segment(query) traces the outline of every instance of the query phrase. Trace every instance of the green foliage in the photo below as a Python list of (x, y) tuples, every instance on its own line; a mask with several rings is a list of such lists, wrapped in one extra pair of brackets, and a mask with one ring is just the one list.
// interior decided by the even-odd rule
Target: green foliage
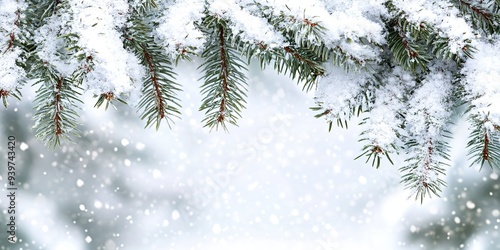
[(142, 110), (141, 119), (146, 120), (146, 127), (151, 127), (154, 123), (157, 131), (160, 127), (161, 120), (165, 119), (169, 125), (173, 117), (178, 117), (180, 114), (180, 101), (176, 94), (181, 90), (179, 84), (175, 82), (175, 75), (170, 58), (164, 54), (162, 48), (156, 43), (151, 35), (151, 28), (144, 21), (140, 15), (134, 13), (129, 20), (133, 25), (124, 33), (124, 46), (135, 53), (147, 70), (147, 74), (144, 80), (142, 90), (143, 95), (137, 107)]
[(449, 154), (450, 147), (446, 141), (442, 140), (435, 140), (431, 139), (423, 145), (418, 142), (414, 139), (411, 139), (405, 143), (405, 147), (415, 155), (407, 159), (406, 158), (407, 165), (400, 167), (400, 172), (403, 173), (401, 183), (405, 183), (405, 189), (409, 189), (413, 192), (410, 196), (414, 195), (416, 200), (420, 200), (421, 203), (428, 194), (429, 198), (433, 194), (439, 197), (442, 187), (446, 186), (446, 182), (440, 178), (445, 174), (445, 167), (450, 166), (442, 160), (450, 161)]
[[(371, 163), (372, 167), (379, 168), (381, 164), (381, 158), (386, 157), (388, 161), (392, 164), (394, 164), (390, 156), (389, 152), (378, 145), (371, 143), (369, 143), (362, 147), (362, 153), (355, 158), (355, 160), (356, 160), (362, 157), (366, 157), (366, 162), (364, 163), (368, 163), (371, 159)], [(359, 140), (360, 142), (365, 141), (369, 141), (368, 139), (364, 138), (363, 138)], [(396, 149), (395, 145), (391, 144), (392, 149), (396, 150)], [(362, 134), (363, 135), (364, 131)]]
[[(271, 25), (284, 37), (287, 46), (275, 48), (261, 42), (253, 43), (242, 43), (237, 35), (234, 41), (237, 45), (239, 50), (247, 57), (249, 62), (252, 57), (258, 57), (261, 68), (265, 68), (269, 64), (273, 63), (274, 68), (278, 73), (287, 74), (298, 82), (304, 84), (303, 90), (309, 91), (314, 89), (319, 78), (324, 75), (324, 70), (320, 64), (331, 60), (333, 64), (348, 70), (352, 70), (364, 66), (366, 62), (348, 53), (339, 45), (332, 49), (326, 46), (324, 42), (325, 28), (318, 22), (308, 19), (302, 19), (300, 20), (282, 13), (278, 15), (271, 15), (268, 7), (255, 3), (256, 7), (260, 10), (259, 14), (266, 18)], [(282, 25), (283, 22), (291, 22), (295, 24), (291, 26)]]
[(45, 141), (49, 147), (54, 147), (59, 145), (62, 139), (72, 141), (71, 136), (79, 136), (80, 132), (77, 127), (79, 115), (78, 114), (78, 104), (81, 103), (80, 88), (74, 84), (73, 79), (62, 76), (49, 65), (40, 65), (40, 67), (35, 69), (41, 78), (34, 84), (40, 86), (36, 92), (35, 105), (34, 107), (35, 111), (33, 118), (36, 122), (34, 126), (37, 137)]
[[(33, 117), (35, 124), (33, 127), (36, 131), (36, 137), (41, 139), (50, 147), (54, 148), (60, 145), (61, 141), (73, 141), (72, 137), (79, 137), (80, 133), (78, 129), (79, 121), (79, 104), (81, 104), (81, 94), (82, 88), (79, 86), (84, 76), (85, 68), (78, 68), (70, 75), (64, 75), (56, 70), (54, 66), (47, 62), (44, 58), (40, 58), (36, 53), (40, 49), (34, 40), (34, 35), (33, 31), (44, 24), (47, 18), (53, 15), (59, 15), (67, 7), (68, 1), (51, 1), (53, 2), (31, 0), (30, 4), (37, 7), (29, 10), (31, 15), (26, 15), (26, 19), (21, 22), (24, 32), (22, 37), (24, 52), (23, 57), (27, 57), (25, 67), (29, 78), (36, 79), (33, 85), (38, 87), (34, 104), (35, 113)], [(79, 57), (80, 49), (77, 45), (78, 39), (77, 35), (69, 33), (63, 33), (62, 27), (57, 27), (59, 38), (64, 45), (60, 48), (58, 55), (62, 60), (68, 60), (73, 57)]]
[[(398, 10), (393, 6), (391, 1), (387, 1), (388, 8), (393, 14), (393, 19), (387, 22), (389, 31), (387, 39), (389, 44), (389, 48), (395, 61), (404, 68), (411, 71), (415, 71), (419, 68), (426, 72), (427, 66), (433, 59), (442, 59), (446, 61), (455, 61), (460, 64), (462, 54), (466, 57), (471, 58), (475, 48), (471, 46), (470, 41), (466, 40), (463, 48), (459, 52), (452, 51), (449, 45), (450, 38), (442, 36), (441, 32), (437, 28), (425, 23), (411, 23), (406, 17), (407, 14)], [(465, 1), (455, 1), (463, 3)]]
[[(427, 70), (427, 65), (430, 60), (425, 48), (421, 43), (414, 41), (412, 37), (407, 37), (406, 32), (403, 28), (412, 27), (412, 25), (408, 25), (403, 19), (399, 19), (393, 26), (388, 35), (388, 39), (389, 47), (393, 55), (395, 60), (404, 68), (408, 70), (415, 71), (419, 67), (423, 70)], [(410, 28), (409, 31), (415, 31), (418, 29)], [(418, 37), (420, 32), (416, 32)]]
[(454, 0), (455, 3), (463, 14), (471, 17), (472, 22), (476, 29), (482, 29), (486, 33), (498, 33), (500, 30), (498, 24), (500, 20), (500, 16), (498, 12), (498, 9), (500, 5), (500, 1), (482, 1), (476, 2), (465, 0)]
[(221, 126), (227, 131), (226, 121), (236, 126), (237, 119), (241, 117), (241, 112), (244, 107), (246, 94), (246, 78), (243, 72), (246, 68), (243, 61), (239, 57), (236, 51), (228, 41), (229, 34), (226, 25), (226, 21), (218, 18), (209, 16), (202, 23), (206, 33), (210, 38), (211, 43), (206, 45), (206, 49), (201, 56), (205, 61), (200, 67), (205, 75), (202, 78), (204, 82), (200, 89), (203, 96), (200, 111), (204, 111), (206, 116), (203, 121), (206, 127), (212, 128)]
[(479, 164), (481, 168), (486, 164), (493, 168), (500, 169), (500, 125), (491, 123), (489, 118), (489, 114), (470, 114), (469, 119), (472, 124), (472, 131), (469, 137), (469, 142), (467, 143), (469, 159), (472, 159), (471, 165)]
[[(325, 73), (320, 64), (328, 60), (330, 52), (322, 42), (324, 34), (324, 27), (320, 24), (311, 20), (306, 19), (302, 20), (297, 20), (282, 13), (281, 15), (270, 17), (270, 23), (277, 28), (290, 45), (278, 49), (272, 58), (274, 62), (274, 68), (278, 73), (289, 74), (292, 79), (296, 79), (299, 82), (304, 83), (303, 90), (309, 91), (314, 88), (316, 82), (319, 76), (321, 76)], [(286, 20), (290, 20), (294, 21), (295, 25), (291, 27), (281, 26), (279, 24)]]

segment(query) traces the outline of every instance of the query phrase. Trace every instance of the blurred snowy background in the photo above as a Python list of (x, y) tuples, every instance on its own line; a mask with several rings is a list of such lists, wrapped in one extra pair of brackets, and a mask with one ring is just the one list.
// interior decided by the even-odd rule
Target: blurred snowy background
[[(88, 97), (81, 114), (83, 137), (75, 140), (77, 144), (66, 144), (60, 149), (50, 150), (34, 137), (31, 103), (34, 97), (34, 89), (25, 86), (23, 103), (15, 103), (0, 112), (1, 122), (1, 185), (0, 249), (26, 249), (73, 250), (94, 249), (108, 250), (121, 249), (258, 249), (283, 250), (296, 249), (313, 250), (352, 249), (499, 249), (500, 201), (498, 174), (485, 167), (480, 173), (477, 166), (469, 167), (466, 158), (467, 124), (458, 123), (455, 129), (458, 137), (453, 140), (452, 164), (447, 173), (448, 186), (440, 198), (426, 199), (422, 205), (413, 199), (407, 199), (408, 193), (400, 183), (398, 168), (405, 156), (395, 157), (394, 167), (387, 162), (378, 170), (360, 160), (353, 160), (361, 151), (356, 120), (351, 121), (348, 130), (335, 128), (330, 133), (324, 120), (315, 119), (309, 108), (314, 105), (312, 93), (305, 93), (291, 80), (272, 71), (250, 68), (248, 102), (238, 127), (230, 127), (230, 132), (208, 130), (200, 123), (204, 115), (197, 111), (200, 103), (198, 75), (195, 65), (179, 65), (178, 82), (182, 83), (183, 116), (170, 129), (164, 123), (160, 130), (146, 129), (135, 109), (120, 104), (107, 110), (92, 108), (96, 100)], [(16, 163), (18, 179), (22, 187), (17, 196), (18, 243), (12, 244), (6, 242), (6, 143), (8, 135), (15, 135), (18, 143)]]

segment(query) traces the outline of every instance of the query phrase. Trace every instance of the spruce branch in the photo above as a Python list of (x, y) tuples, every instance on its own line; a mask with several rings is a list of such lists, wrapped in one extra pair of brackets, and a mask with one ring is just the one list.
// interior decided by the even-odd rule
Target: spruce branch
[[(23, 48), (22, 44), (16, 36), (20, 33), (18, 29), (20, 28), (21, 16), (21, 11), (18, 7), (15, 12), (15, 19), (12, 21), (14, 25), (15, 29), (8, 32), (8, 39), (6, 47), (2, 52), (0, 47), (0, 56), (6, 56), (7, 53), (16, 53), (15, 50), (19, 49), (23, 52)], [(8, 102), (7, 98), (10, 96), (18, 100), (21, 100), (21, 96), (20, 88), (24, 83), (25, 79), (24, 78), (24, 71), (22, 76), (18, 76), (18, 85), (12, 88), (8, 87), (4, 89), (0, 88), (0, 97), (5, 108), (9, 107), (8, 106)], [(24, 64), (21, 60), (21, 57), (15, 60), (15, 65), (24, 69)], [(1, 82), (4, 79), (0, 79)]]
[(274, 60), (274, 68), (278, 73), (287, 74), (292, 78), (304, 84), (303, 90), (309, 91), (315, 87), (318, 78), (324, 74), (324, 70), (321, 66), (321, 63), (331, 60), (334, 64), (347, 70), (364, 67), (366, 63), (365, 59), (360, 58), (349, 53), (340, 45), (325, 44), (326, 29), (321, 22), (314, 20), (318, 17), (312, 17), (308, 18), (304, 17), (300, 18), (293, 16), (289, 13), (281, 11), (276, 15), (271, 14), (272, 7), (255, 2), (252, 6), (256, 6), (258, 14), (266, 18), (269, 24), (273, 26), (276, 31), (280, 32), (284, 40), (285, 45), (278, 48), (269, 49), (269, 46), (261, 41), (256, 41), (253, 43), (238, 43), (238, 48), (249, 59), (255, 55), (259, 58), (261, 69)]
[(399, 153), (401, 148), (400, 144), (402, 136), (402, 129), (404, 121), (404, 105), (402, 105), (407, 100), (405, 95), (408, 91), (406, 83), (413, 81), (401, 67), (392, 67), (387, 65), (392, 75), (391, 79), (387, 79), (387, 72), (379, 72), (375, 75), (368, 82), (367, 90), (362, 92), (363, 98), (366, 100), (364, 106), (363, 111), (370, 115), (362, 119), (359, 125), (366, 127), (360, 134), (359, 142), (364, 142), (363, 148), (361, 149), (362, 153), (355, 158), (355, 160), (366, 156), (366, 164), (371, 160), (372, 167), (379, 168), (383, 158), (387, 158), (390, 163), (394, 165), (390, 155), (393, 153)]
[(166, 119), (167, 123), (170, 127), (171, 116), (176, 116), (180, 115), (180, 107), (179, 100), (175, 93), (181, 90), (180, 89), (175, 81), (175, 74), (172, 69), (170, 60), (162, 55), (160, 50), (161, 48), (152, 44), (142, 44), (142, 53), (140, 57), (143, 63), (147, 65), (148, 72), (147, 78), (143, 84), (143, 91), (144, 95), (139, 104), (139, 108), (144, 108), (142, 119), (147, 118), (146, 126), (151, 126), (155, 121), (156, 125), (156, 129), (159, 129), (160, 123), (162, 119)]
[[(309, 91), (314, 88), (318, 77), (324, 75), (324, 70), (319, 63), (329, 60), (331, 50), (325, 46), (323, 39), (325, 28), (318, 22), (306, 18), (300, 19), (294, 18), (283, 13), (271, 20), (271, 24), (277, 28), (282, 34), (290, 45), (284, 47), (281, 53), (276, 54), (275, 61), (275, 69), (286, 74), (288, 71), (291, 78), (295, 79), (299, 82), (304, 82), (303, 90)], [(290, 27), (281, 25), (283, 20), (291, 21), (294, 24)]]
[[(16, 34), (13, 32), (15, 31), (11, 31), (9, 35), (9, 38), (6, 50), (2, 53), (5, 53), (10, 50), (13, 49), (14, 44), (16, 41)], [(21, 13), (19, 9), (17, 9), (15, 13), (16, 14), (16, 18), (14, 21), (14, 25), (17, 27), (19, 27), (20, 18)]]
[(219, 106), (219, 113), (217, 118), (217, 122), (219, 123), (223, 122), (225, 116), (226, 110), (226, 106), (225, 104), (226, 102), (229, 89), (228, 82), (228, 68), (225, 49), (225, 46), (224, 29), (222, 25), (218, 25), (219, 33), (220, 58), (221, 70), (222, 92), (221, 90), (222, 94), (221, 102)]
[(324, 75), (324, 70), (318, 62), (321, 61), (314, 53), (311, 49), (298, 47), (287, 46), (283, 48), (283, 53), (277, 56), (275, 60), (275, 68), (279, 72), (283, 72), (286, 74), (288, 70), (291, 79), (297, 79), (298, 82), (304, 82), (303, 90), (309, 91), (313, 89), (319, 76)]
[[(325, 38), (327, 29), (321, 24), (321, 22), (306, 18), (298, 19), (292, 16), (289, 16), (283, 13), (274, 17), (270, 17), (270, 23), (277, 28), (276, 29), (281, 31), (289, 44), (297, 46), (312, 53), (308, 56), (315, 62), (325, 62), (331, 59), (334, 65), (344, 68), (347, 71), (364, 67), (367, 63), (364, 59), (347, 52), (347, 50), (340, 45), (328, 44), (325, 43)], [(291, 22), (293, 25), (288, 26), (283, 24), (283, 22)], [(349, 38), (344, 38), (348, 43), (353, 41)], [(314, 65), (308, 63), (309, 67), (318, 68)], [(323, 71), (319, 68), (320, 76)], [(366, 41), (360, 41), (363, 45)], [(312, 89), (307, 86), (307, 90)]]
[(36, 11), (38, 15), (38, 19), (41, 21), (46, 18), (52, 16), (52, 15), (57, 13), (59, 8), (60, 8), (64, 0), (53, 0), (49, 1), (39, 0), (30, 0), (32, 8), (33, 7), (37, 7)]
[[(418, 140), (412, 138), (405, 143), (406, 149), (413, 153), (415, 155), (404, 161), (409, 163), (399, 169), (402, 174), (403, 172), (401, 183), (405, 183), (405, 188), (412, 191), (409, 197), (413, 196), (422, 203), (424, 198), (428, 195), (430, 198), (433, 194), (440, 197), (441, 188), (447, 185), (440, 177), (445, 174), (444, 166), (450, 166), (440, 159), (449, 160), (449, 153), (450, 148), (446, 141), (441, 140), (437, 140), (434, 138), (428, 138), (424, 144), (419, 143)], [(442, 132), (446, 134), (448, 132)]]
[(292, 78), (304, 83), (303, 90), (309, 91), (314, 88), (318, 77), (324, 74), (324, 70), (321, 66), (321, 63), (327, 61), (333, 51), (324, 44), (325, 29), (321, 23), (312, 19), (304, 18), (299, 19), (282, 12), (277, 15), (270, 15), (270, 6), (265, 6), (260, 3), (255, 3), (261, 14), (276, 31), (280, 32), (285, 41), (285, 45), (278, 48), (268, 49), (269, 46), (259, 41), (244, 50), (249, 60), (252, 55), (257, 54), (260, 62), (261, 68), (263, 68), (272, 61), (274, 61), (274, 68), (278, 73), (287, 74)]
[[(438, 33), (433, 33), (429, 35), (427, 40), (427, 44), (433, 55), (437, 58), (441, 58), (445, 60), (451, 60), (459, 63), (464, 60), (458, 54), (454, 52), (450, 51), (449, 44), (449, 38), (444, 38), (438, 35)], [(460, 52), (467, 58), (472, 58), (473, 54), (476, 50), (472, 45), (467, 43), (461, 48)]]
[(259, 61), (261, 69), (263, 69), (272, 62), (275, 70), (279, 73), (284, 74), (288, 74), (292, 79), (296, 79), (298, 83), (304, 83), (303, 90), (309, 91), (314, 88), (318, 78), (324, 74), (324, 69), (319, 65), (330, 57), (331, 50), (322, 45), (307, 44), (305, 47), (292, 45), (270, 49), (269, 46), (261, 42), (255, 43), (246, 43), (240, 42), (236, 37), (236, 42), (233, 42), (237, 47), (247, 58), (249, 63), (252, 57), (257, 57)]
[(414, 42), (414, 40), (412, 37), (408, 37), (406, 32), (403, 29), (404, 26), (401, 25), (402, 21), (396, 21), (398, 22), (393, 22), (395, 27), (391, 27), (388, 36), (388, 41), (390, 50), (392, 53), (395, 61), (397, 61), (404, 69), (414, 71), (419, 67), (423, 70), (427, 70), (427, 64), (429, 63), (430, 59), (425, 50), (418, 42)]
[(469, 119), (472, 124), (473, 128), (469, 137), (470, 139), (466, 146), (469, 148), (468, 156), (469, 154), (469, 160), (472, 159), (471, 166), (475, 164), (480, 164), (480, 170), (486, 162), (492, 168), (494, 167), (500, 170), (500, 126), (491, 122), (489, 118), (489, 114), (484, 115), (474, 114), (470, 115)]
[(162, 48), (156, 43), (151, 35), (151, 28), (144, 22), (143, 17), (138, 12), (131, 16), (130, 20), (133, 24), (124, 34), (124, 46), (135, 53), (139, 58), (141, 63), (147, 70), (146, 76), (143, 82), (142, 89), (143, 96), (138, 104), (138, 108), (143, 110), (140, 118), (146, 120), (146, 127), (151, 127), (154, 123), (157, 130), (159, 129), (161, 121), (165, 119), (168, 125), (172, 122), (172, 118), (180, 116), (180, 102), (177, 96), (177, 92), (181, 90), (178, 83), (175, 82), (175, 75), (170, 58), (164, 54)]
[(397, 9), (390, 1), (386, 4), (388, 8), (393, 14), (393, 19), (388, 21), (389, 26), (388, 42), (396, 61), (405, 68), (413, 71), (418, 67), (425, 71), (427, 69), (426, 65), (434, 58), (441, 58), (447, 61), (452, 60), (458, 63), (463, 61), (462, 54), (467, 58), (471, 58), (475, 49), (471, 44), (471, 40), (464, 39), (460, 48), (456, 49), (452, 49), (450, 45), (450, 37), (447, 37), (441, 28), (425, 22), (412, 22), (407, 19), (408, 13)]
[(480, 5), (466, 0), (457, 0), (455, 1), (462, 13), (471, 17), (473, 23), (477, 28), (481, 28), (485, 33), (492, 34), (497, 33), (499, 30), (498, 23), (500, 20), (498, 13), (494, 13), (488, 9), (484, 8)]
[[(151, 75), (151, 82), (153, 86), (154, 91), (153, 91), (155, 99), (155, 104), (157, 111), (158, 120), (165, 118), (166, 114), (166, 106), (167, 106), (164, 99), (163, 98), (160, 88), (161, 87), (158, 81), (158, 73), (154, 63), (153, 64), (153, 59), (148, 49), (143, 46), (143, 50), (144, 58), (147, 64), (147, 66)], [(158, 124), (157, 127), (158, 129)]]
[(210, 42), (201, 56), (204, 60), (203, 64), (199, 66), (205, 74), (202, 78), (204, 82), (200, 89), (203, 96), (202, 103), (199, 111), (205, 111), (206, 116), (203, 121), (206, 127), (218, 129), (219, 124), (225, 130), (227, 130), (226, 122), (235, 125), (245, 104), (246, 78), (242, 70), (246, 70), (244, 63), (238, 56), (227, 40), (230, 35), (230, 31), (226, 26), (225, 21), (214, 17), (209, 17), (203, 21)]
[[(43, 49), (43, 45), (39, 45), (34, 42), (34, 31), (45, 25), (48, 18), (61, 12), (69, 11), (69, 3), (63, 0), (49, 1), (43, 1), (31, 0), (29, 4), (31, 5), (30, 13), (26, 13), (26, 30), (25, 37), (26, 41), (25, 48), (27, 60), (26, 67), (30, 77), (36, 80), (33, 86), (38, 86), (34, 103), (34, 108), (35, 112), (33, 119), (35, 122), (34, 128), (36, 132), (36, 137), (44, 141), (47, 146), (54, 148), (60, 145), (62, 140), (72, 141), (72, 137), (79, 137), (80, 133), (77, 127), (79, 125), (78, 118), (79, 103), (82, 103), (81, 98), (81, 83), (86, 71), (82, 67), (76, 68), (74, 72), (64, 74), (58, 71), (57, 67), (39, 56), (37, 52)], [(79, 37), (75, 34), (69, 33), (62, 34), (63, 27), (58, 25), (58, 35), (57, 39), (61, 39), (61, 43), (58, 47), (57, 55), (62, 64), (69, 66), (68, 59), (82, 56), (81, 48), (77, 45)]]
[[(83, 53), (78, 46), (75, 45), (72, 47), (75, 52), (76, 58), (80, 61), (81, 65), (73, 74), (73, 78), (76, 85), (80, 86), (83, 82), (87, 75), (93, 71), (95, 66), (95, 62), (92, 54)], [(110, 104), (116, 109), (113, 103), (116, 100), (126, 105), (126, 101), (121, 98), (111, 91), (98, 94), (94, 94), (93, 98), (98, 98), (94, 106), (96, 108), (100, 108), (105, 102), (105, 110), (107, 110)], [(73, 34), (68, 34), (65, 36), (70, 43), (76, 44), (75, 39), (78, 39), (78, 36)]]
[[(94, 70), (95, 64), (94, 57), (89, 53), (84, 53), (79, 46), (76, 45), (76, 39), (78, 39), (78, 36), (74, 34), (68, 34), (64, 36), (69, 44), (73, 44), (72, 49), (76, 55), (75, 56), (80, 63), (80, 66), (73, 73), (73, 81), (77, 86), (81, 86), (86, 76)], [(93, 98), (98, 98), (94, 106), (96, 108), (100, 108), (105, 102), (105, 110), (107, 110), (110, 104), (116, 109), (113, 103), (116, 100), (126, 105), (126, 101), (121, 98), (111, 91), (98, 94), (94, 94)]]
[(60, 145), (61, 140), (67, 140), (72, 141), (71, 136), (79, 136), (80, 132), (77, 127), (78, 123), (78, 103), (81, 103), (80, 88), (76, 86), (71, 78), (62, 76), (49, 65), (42, 64), (38, 70), (40, 77), (34, 84), (39, 86), (35, 100), (35, 113), (33, 119), (36, 121), (34, 127), (36, 131), (36, 136), (46, 142), (49, 147), (54, 147)]
[(401, 137), (404, 144), (402, 148), (409, 156), (404, 166), (399, 168), (402, 175), (401, 183), (404, 183), (406, 189), (411, 190), (410, 197), (414, 195), (416, 200), (423, 202), (424, 198), (433, 194), (439, 197), (442, 187), (447, 186), (442, 178), (445, 174), (445, 168), (450, 160), (450, 147), (447, 140), (451, 138), (451, 133), (446, 129), (454, 116), (453, 111), (457, 109), (460, 102), (454, 92), (459, 92), (453, 85), (454, 79), (448, 70), (455, 64), (451, 63), (444, 63), (440, 60), (436, 60), (431, 63), (428, 72), (416, 78), (416, 86), (408, 97), (408, 108), (405, 109), (402, 114), (405, 118), (405, 122), (402, 126), (406, 133)]

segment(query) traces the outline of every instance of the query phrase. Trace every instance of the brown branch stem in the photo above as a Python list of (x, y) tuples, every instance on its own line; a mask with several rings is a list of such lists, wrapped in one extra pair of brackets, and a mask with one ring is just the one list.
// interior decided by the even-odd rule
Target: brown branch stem
[(219, 36), (219, 42), (220, 50), (221, 58), (220, 56), (221, 64), (221, 69), (222, 91), (222, 98), (219, 109), (219, 115), (217, 119), (219, 123), (224, 121), (225, 117), (226, 105), (227, 93), (229, 90), (228, 80), (229, 72), (227, 62), (225, 46), (224, 34), (224, 30), (223, 26), (219, 24), (218, 26)]
[(409, 46), (408, 41), (408, 40), (405, 35), (398, 32), (399, 36), (401, 39), (403, 43), (403, 45), (408, 54), (411, 59), (413, 59), (419, 56), (419, 53), (415, 50), (414, 50)]
[(477, 7), (466, 1), (462, 0), (459, 1), (468, 8), (475, 12), (475, 13), (479, 15), (486, 20), (488, 20), (490, 23), (492, 17), (492, 13), (488, 12), (487, 10), (481, 9)]
[(484, 138), (484, 142), (483, 146), (482, 155), (483, 160), (489, 161), (489, 149), (488, 149), (490, 141), (487, 130), (486, 132), (485, 130)]
[(151, 79), (154, 89), (156, 107), (158, 111), (160, 118), (161, 119), (165, 118), (165, 109), (163, 97), (162, 98), (161, 92), (160, 85), (158, 81), (158, 77), (156, 68), (153, 62), (152, 56), (151, 55), (145, 46), (143, 46), (143, 50), (147, 65), (149, 69), (149, 71), (151, 75)]
[[(9, 40), (7, 48), (7, 51), (11, 49), (13, 46), (16, 38), (14, 32), (12, 31), (9, 35)], [(20, 11), (19, 9), (15, 11), (16, 15), (16, 19), (14, 21), (14, 25), (17, 26), (19, 25), (20, 15)]]
[(59, 113), (63, 110), (63, 106), (61, 102), (61, 90), (63, 86), (64, 79), (65, 78), (61, 77), (56, 81), (58, 81), (55, 87), (55, 93), (54, 100), (53, 104), (55, 108), (54, 118), (53, 119), (55, 123), (56, 128), (55, 129), (55, 135), (58, 136), (62, 134), (63, 133), (62, 128), (62, 119)]

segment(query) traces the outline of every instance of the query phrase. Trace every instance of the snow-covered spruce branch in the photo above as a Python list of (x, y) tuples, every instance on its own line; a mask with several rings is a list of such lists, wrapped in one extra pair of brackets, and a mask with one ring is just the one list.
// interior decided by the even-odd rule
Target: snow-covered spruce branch
[[(159, 129), (161, 121), (165, 118), (169, 123), (172, 119), (172, 116), (177, 118), (180, 114), (180, 104), (176, 93), (181, 90), (179, 84), (175, 82), (175, 73), (173, 70), (170, 57), (164, 54), (161, 46), (157, 45), (154, 39), (151, 35), (152, 31), (139, 14), (141, 12), (137, 12), (131, 15), (130, 20), (131, 26), (125, 31), (124, 38), (125, 40), (124, 45), (138, 56), (142, 65), (146, 65), (147, 73), (143, 83), (142, 91), (143, 95), (138, 105), (139, 109), (143, 109), (141, 119), (146, 119), (146, 127), (151, 126), (155, 124), (157, 130)], [(143, 9), (137, 11), (145, 11)]]
[(500, 162), (497, 160), (500, 159), (500, 125), (492, 123), (488, 114), (484, 114), (482, 115), (471, 115), (470, 119), (472, 120), (473, 126), (473, 130), (470, 135), (470, 139), (467, 145), (469, 148), (469, 155), (472, 160), (471, 165), (478, 164), (482, 166), (487, 162), (492, 167), (500, 168)]
[(500, 84), (498, 79), (500, 79), (500, 69), (496, 66), (500, 55), (500, 45), (498, 33), (490, 41), (484, 42), (480, 41), (478, 45), (481, 49), (475, 54), (475, 58), (465, 62), (460, 72), (462, 76), (460, 80), (465, 92), (464, 99), (470, 103), (468, 110), (471, 127), (470, 139), (467, 146), (469, 149), (469, 158), (473, 160), (471, 164), (480, 164), (482, 166), (486, 163), (493, 167), (500, 168)]
[(404, 113), (408, 91), (415, 85), (414, 76), (409, 72), (398, 66), (388, 71), (380, 71), (377, 77), (378, 81), (368, 87), (368, 91), (373, 93), (369, 95), (371, 97), (365, 111), (370, 112), (370, 116), (364, 118), (361, 123), (366, 129), (360, 134), (360, 141), (365, 142), (362, 152), (356, 159), (364, 156), (367, 158), (366, 162), (372, 159), (372, 166), (379, 167), (381, 163), (381, 157), (386, 157), (392, 164), (392, 160), (390, 154), (398, 151), (397, 145), (401, 143), (402, 128), (404, 125)]
[(399, 59), (399, 64), (403, 66), (406, 69), (410, 70), (415, 71), (418, 66), (425, 68), (429, 60), (426, 56), (425, 50), (417, 44), (412, 44), (409, 38), (402, 32), (395, 30), (390, 33), (389, 41), (392, 45), (390, 48), (395, 57)]
[(441, 189), (445, 184), (442, 178), (448, 165), (450, 147), (446, 140), (450, 138), (448, 130), (450, 120), (453, 115), (453, 106), (457, 103), (453, 95), (453, 79), (450, 73), (452, 70), (448, 64), (439, 63), (431, 66), (429, 71), (421, 81), (410, 98), (409, 103), (413, 105), (408, 107), (404, 113), (406, 123), (405, 127), (406, 135), (403, 139), (405, 142), (405, 148), (411, 157), (406, 160), (409, 164), (400, 168), (400, 170), (403, 174), (402, 183), (415, 194), (415, 198), (421, 201), (427, 196), (431, 196), (431, 194), (438, 196)]
[(4, 1), (0, 2), (0, 52), (1, 56), (0, 71), (0, 97), (4, 106), (7, 107), (8, 103), (8, 97), (13, 97), (20, 100), (21, 95), (19, 89), (25, 80), (25, 76), (26, 74), (22, 66), (23, 62), (19, 58), (22, 52), (21, 44), (17, 41), (20, 35), (21, 29), (19, 28), (21, 20), (21, 11), (25, 12), (26, 4), (22, 1), (13, 1)]
[(498, 32), (499, 28), (498, 24), (500, 20), (500, 16), (498, 14), (498, 6), (500, 2), (497, 0), (493, 3), (489, 1), (475, 1), (461, 0), (457, 0), (456, 3), (463, 14), (467, 15), (469, 14), (472, 18), (473, 24), (476, 29), (483, 29), (484, 32), (491, 33)]
[(79, 134), (77, 128), (80, 93), (87, 90), (96, 96), (96, 106), (117, 100), (130, 103), (137, 106), (146, 125), (158, 128), (163, 119), (170, 125), (174, 117), (180, 116), (181, 105), (177, 95), (182, 88), (176, 81), (174, 63), (200, 58), (203, 62), (199, 68), (203, 75), (201, 87), (203, 98), (200, 108), (205, 114), (204, 124), (210, 128), (227, 127), (227, 123), (236, 125), (246, 104), (246, 64), (257, 60), (262, 68), (272, 66), (279, 73), (288, 75), (308, 90), (316, 90), (316, 116), (325, 118), (331, 129), (333, 123), (345, 128), (352, 116), (363, 115), (361, 140), (364, 144), (361, 155), (378, 168), (386, 157), (392, 164), (391, 153), (408, 153), (408, 159), (400, 168), (403, 177), (402, 181), (420, 201), (429, 194), (439, 195), (447, 165), (449, 127), (461, 106), (466, 105), (471, 128), (469, 152), (472, 163), (500, 168), (499, 140), (500, 116), (500, 39), (500, 2), (496, 0), (477, 1), (467, 0), (363, 0), (341, 1), (311, 0), (170, 0), (166, 1), (144, 0), (2, 0), (0, 4), (0, 95), (5, 107), (12, 98), (21, 99), (19, 91), (27, 80), (32, 79), (38, 87), (35, 103), (35, 127), (38, 136), (52, 146)]
[(415, 156), (407, 159), (408, 164), (400, 168), (400, 170), (403, 174), (401, 182), (404, 183), (406, 188), (411, 190), (411, 196), (415, 195), (415, 199), (419, 199), (422, 203), (425, 197), (434, 195), (439, 196), (442, 187), (446, 185), (441, 176), (445, 174), (445, 166), (449, 165), (437, 159), (438, 157), (442, 157), (437, 151), (447, 147), (442, 145), (440, 141), (436, 143), (430, 138), (429, 141), (424, 145), (411, 141), (407, 142), (407, 147), (417, 148), (421, 151)]

